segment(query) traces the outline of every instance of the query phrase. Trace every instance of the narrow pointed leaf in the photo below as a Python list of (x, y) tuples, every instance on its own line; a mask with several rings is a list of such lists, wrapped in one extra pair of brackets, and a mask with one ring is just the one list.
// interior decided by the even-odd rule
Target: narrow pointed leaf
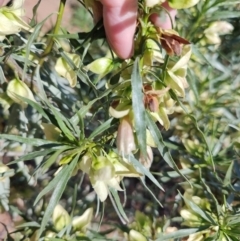
[(13, 161), (9, 163), (9, 165), (17, 163), (22, 161), (31, 160), (37, 157), (44, 156), (46, 156), (51, 153), (55, 151), (54, 149), (44, 149), (44, 150), (33, 152), (28, 154), (24, 154), (24, 156), (22, 156), (16, 160)]
[(157, 239), (154, 241), (168, 241), (172, 239), (182, 238), (191, 235), (189, 234), (193, 234), (203, 230), (207, 228), (205, 227), (204, 229), (200, 228), (195, 228), (181, 229), (174, 232), (172, 233), (159, 235), (161, 236)]
[(223, 186), (226, 187), (230, 185), (231, 185), (232, 174), (234, 163), (234, 162), (233, 160), (229, 166), (227, 171), (223, 182)]
[(183, 177), (187, 180), (187, 178), (181, 173), (173, 159), (167, 147), (164, 142), (161, 134), (159, 130), (154, 122), (151, 118), (150, 114), (148, 112), (146, 115), (147, 125), (150, 132), (157, 147), (164, 160), (168, 163), (168, 165), (174, 169), (179, 175)]
[(141, 153), (145, 156), (147, 155), (146, 150), (146, 130), (145, 113), (145, 109), (143, 101), (143, 94), (142, 89), (143, 89), (139, 63), (139, 58), (136, 58), (135, 63), (134, 61), (133, 69), (131, 77), (132, 91), (132, 106), (134, 114), (134, 120), (137, 139)]
[(189, 200), (185, 198), (180, 194), (184, 200), (187, 205), (198, 215), (208, 222), (212, 225), (217, 225), (216, 221), (212, 218), (210, 214), (209, 214), (203, 210), (197, 205), (192, 201)]
[(133, 155), (129, 155), (128, 158), (131, 163), (138, 169), (142, 172), (141, 173), (148, 177), (157, 187), (163, 191), (165, 190), (163, 188), (156, 179), (149, 170), (150, 169), (148, 169), (142, 165), (139, 161), (135, 159)]
[(79, 155), (77, 155), (72, 161), (70, 164), (62, 168), (63, 172), (57, 174), (59, 175), (56, 176), (60, 176), (60, 180), (59, 181), (55, 187), (48, 205), (46, 210), (45, 211), (41, 224), (41, 227), (38, 234), (38, 237), (40, 237), (52, 215), (53, 211), (55, 207), (59, 201), (66, 187), (67, 183), (71, 176), (73, 171), (75, 168), (79, 159)]
[(90, 139), (94, 138), (110, 128), (112, 126), (112, 122), (113, 118), (110, 118), (110, 119), (103, 123), (97, 128), (93, 131), (89, 137), (89, 139)]
[(124, 211), (123, 207), (120, 201), (120, 199), (116, 190), (112, 188), (110, 188), (110, 192), (112, 193), (112, 197), (113, 196), (117, 206), (118, 210), (123, 218), (124, 218), (125, 221), (129, 222), (128, 218)]
[(35, 146), (39, 146), (47, 144), (61, 144), (58, 142), (49, 141), (47, 140), (34, 138), (24, 137), (16, 135), (0, 134), (0, 139), (6, 139), (12, 141), (23, 143), (29, 145)]

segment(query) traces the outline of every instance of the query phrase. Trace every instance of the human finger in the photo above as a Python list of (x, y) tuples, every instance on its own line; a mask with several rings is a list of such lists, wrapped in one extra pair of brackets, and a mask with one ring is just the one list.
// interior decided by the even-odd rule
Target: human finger
[(110, 45), (113, 50), (120, 58), (125, 59), (129, 58), (133, 55), (134, 43), (134, 37), (137, 21), (137, 16), (138, 0), (100, 0), (103, 6), (103, 18), (107, 39)]
[(160, 5), (169, 12), (168, 13), (164, 10), (160, 12), (162, 13), (155, 13), (151, 14), (150, 19), (150, 20), (154, 25), (163, 29), (171, 29), (175, 26), (172, 26), (172, 22), (174, 25), (175, 19), (175, 17), (177, 13), (177, 10), (170, 7), (167, 1)]

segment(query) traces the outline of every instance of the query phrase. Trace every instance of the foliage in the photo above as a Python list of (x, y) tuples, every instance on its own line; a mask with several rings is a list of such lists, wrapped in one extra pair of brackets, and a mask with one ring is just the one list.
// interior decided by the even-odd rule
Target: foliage
[(1, 33), (0, 100), (0, 120), (1, 124), (0, 147), (2, 158), (0, 170), (1, 215), (11, 214), (16, 218), (5, 225), (7, 240), (47, 240), (51, 241), (70, 240), (162, 240), (239, 240), (239, 177), (239, 104), (240, 80), (238, 71), (240, 59), (239, 54), (239, 1), (208, 0), (192, 1), (191, 6), (180, 5), (180, 1), (170, 1), (170, 5), (179, 9), (175, 30), (164, 30), (153, 25), (149, 20), (149, 16), (156, 11), (166, 11), (158, 4), (138, 0), (138, 23), (135, 39), (134, 57), (126, 60), (119, 59), (107, 44), (102, 20), (91, 29), (90, 17), (85, 12), (94, 10), (94, 1), (80, 1), (83, 7), (74, 14), (74, 23), (84, 15), (82, 29), (88, 31), (71, 34), (60, 26), (66, 0), (61, 1), (56, 25), (51, 34), (41, 37), (40, 33), (43, 22), (31, 27), (23, 21), (16, 0), (12, 7), (0, 7), (0, 18), (4, 17), (6, 23), (11, 24), (13, 32), (5, 31), (0, 24)]

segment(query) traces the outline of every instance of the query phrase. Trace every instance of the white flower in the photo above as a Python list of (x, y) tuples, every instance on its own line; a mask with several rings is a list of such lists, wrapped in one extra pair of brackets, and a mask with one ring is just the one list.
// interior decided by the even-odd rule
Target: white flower
[[(70, 65), (65, 58), (61, 57), (57, 60), (55, 67), (56, 72), (61, 76), (62, 76), (68, 80), (71, 87), (75, 87), (75, 86), (77, 83), (77, 77), (76, 70), (73, 69)], [(79, 69), (81, 60), (79, 55), (75, 54), (66, 53), (66, 57), (68, 57), (70, 61), (72, 61), (73, 66)]]
[(73, 225), (74, 230), (79, 231), (87, 232), (86, 231), (86, 230), (90, 223), (92, 219), (93, 213), (93, 208), (88, 208), (81, 216), (75, 217), (74, 218), (72, 222), (72, 227)]
[(7, 91), (7, 95), (15, 102), (19, 104), (24, 108), (26, 108), (28, 104), (23, 100), (18, 96), (20, 96), (31, 100), (32, 101), (36, 102), (35, 100), (32, 92), (24, 82), (20, 80), (14, 79), (8, 83)]
[(117, 144), (117, 148), (119, 152), (119, 154), (123, 155), (127, 155), (131, 153), (132, 151), (136, 150), (136, 145), (134, 137), (133, 128), (131, 121), (129, 117), (130, 116), (124, 116), (120, 121), (119, 127), (118, 128), (116, 144)]
[(7, 6), (3, 7), (0, 8), (0, 41), (4, 40), (5, 36), (8, 35), (15, 34), (21, 31), (21, 29), (30, 30), (31, 27), (24, 21), (23, 22), (22, 18), (24, 15), (24, 11), (23, 6), (24, 0), (14, 0), (12, 6), (8, 7)]
[(221, 39), (219, 36), (219, 35), (223, 35), (231, 33), (233, 29), (233, 26), (229, 23), (225, 21), (217, 21), (213, 23), (206, 29), (205, 29), (204, 33), (208, 43), (210, 44), (214, 44), (218, 45), (221, 43)]
[(137, 231), (132, 229), (129, 233), (129, 241), (147, 241), (147, 238)]
[(71, 219), (67, 211), (59, 204), (58, 203), (54, 209), (52, 218), (55, 229), (59, 231), (61, 230), (69, 224), (70, 224)]
[(142, 175), (136, 171), (132, 166), (119, 159), (117, 154), (112, 151), (109, 155), (105, 156), (99, 156), (96, 158), (90, 157), (88, 154), (81, 159), (79, 167), (82, 171), (86, 172), (89, 176), (91, 184), (99, 198), (102, 202), (105, 201), (108, 196), (109, 191), (109, 187), (113, 188), (118, 191), (123, 191), (119, 184), (121, 179), (126, 176), (127, 177), (138, 177)]
[(149, 7), (154, 7), (152, 6), (163, 4), (161, 3), (165, 2), (165, 0), (146, 0), (145, 3), (146, 1), (146, 6)]
[(173, 66), (168, 66), (167, 69), (166, 80), (165, 78), (166, 83), (178, 96), (183, 97), (185, 96), (185, 88), (189, 87), (186, 79), (187, 71), (187, 65), (189, 60), (191, 56), (191, 46), (188, 45), (183, 48), (183, 55), (177, 63)]

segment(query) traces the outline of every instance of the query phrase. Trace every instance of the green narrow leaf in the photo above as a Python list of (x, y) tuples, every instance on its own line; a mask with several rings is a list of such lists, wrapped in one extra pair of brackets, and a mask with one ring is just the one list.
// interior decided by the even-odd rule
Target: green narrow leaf
[(227, 171), (223, 182), (223, 186), (226, 187), (230, 185), (231, 185), (232, 172), (234, 164), (234, 162), (233, 160), (229, 166)]
[[(63, 115), (51, 104), (47, 98), (46, 94), (44, 90), (40, 75), (40, 68), (41, 67), (37, 66), (36, 73), (36, 78), (39, 90), (40, 97), (42, 98), (42, 99), (52, 112), (52, 116), (53, 115), (61, 130), (69, 140), (74, 141), (74, 136), (71, 132), (71, 131), (76, 133), (75, 130), (74, 125)], [(51, 122), (51, 120), (47, 115), (47, 119)], [(54, 122), (53, 124), (55, 124)]]
[(240, 12), (238, 11), (215, 11), (214, 14), (212, 14), (210, 18), (207, 19), (210, 21), (222, 19), (237, 18), (239, 18), (240, 16)]
[(217, 3), (218, 8), (220, 6), (225, 6), (226, 7), (228, 5), (232, 5), (239, 4), (240, 2), (240, 0), (238, 0), (228, 1), (230, 0), (226, 1), (225, 0), (219, 3)]
[(227, 223), (229, 227), (233, 225), (238, 225), (239, 227), (240, 223), (240, 214), (236, 214), (234, 215), (228, 216), (226, 219), (226, 223)]
[(211, 196), (213, 201), (214, 201), (215, 208), (217, 211), (217, 213), (216, 213), (218, 217), (218, 219), (221, 214), (221, 209), (220, 205), (219, 205), (217, 200), (215, 196), (212, 192), (210, 188), (205, 182), (205, 181), (202, 177), (202, 171), (200, 167), (199, 169), (200, 175), (200, 179), (203, 185), (207, 191)]
[(23, 228), (28, 227), (26, 228), (30, 227), (34, 227), (39, 228), (40, 226), (40, 224), (34, 221), (30, 222), (28, 222), (21, 224), (16, 227), (18, 229), (19, 228)]
[(109, 188), (110, 191), (115, 201), (116, 206), (121, 215), (125, 221), (129, 222), (127, 215), (125, 213), (121, 203), (120, 199), (116, 190), (112, 188)]
[(68, 128), (70, 130), (73, 132), (74, 132), (77, 134), (77, 132), (75, 132), (75, 130), (76, 129), (75, 126), (73, 126), (70, 120), (65, 117), (65, 116), (60, 113), (62, 112), (58, 112), (58, 109), (57, 111), (48, 101), (48, 105), (50, 105), (52, 106), (48, 106), (53, 109), (54, 109), (55, 112)]
[(66, 118), (64, 117), (63, 119), (63, 117), (58, 110), (56, 110), (49, 102), (49, 106), (59, 126), (59, 127), (61, 130), (70, 141), (74, 141), (75, 139), (74, 135), (72, 133), (68, 128), (65, 123), (67, 122), (63, 120)]
[(184, 200), (187, 205), (198, 215), (200, 216), (210, 224), (216, 226), (214, 225), (218, 225), (214, 219), (209, 214), (203, 210), (197, 205), (192, 201), (189, 200), (185, 198), (180, 194), (180, 195)]
[(14, 164), (19, 162), (33, 159), (37, 157), (44, 156), (45, 156), (56, 150), (53, 149), (47, 149), (39, 151), (38, 151), (27, 154), (24, 154), (24, 156), (22, 156), (16, 160), (13, 161), (8, 164), (9, 165)]
[(65, 146), (67, 147), (64, 147), (58, 150), (47, 160), (43, 163), (41, 167), (42, 171), (40, 172), (45, 173), (48, 168), (55, 162), (60, 154), (69, 149), (71, 148), (69, 146)]
[(171, 155), (163, 140), (162, 136), (158, 128), (152, 119), (149, 113), (146, 114), (146, 119), (148, 128), (159, 151), (164, 160), (166, 161), (169, 166), (175, 170), (178, 174), (184, 178), (189, 182), (188, 180), (178, 168)]
[(24, 76), (26, 73), (26, 72), (28, 65), (27, 66), (28, 61), (30, 58), (29, 56), (31, 51), (31, 47), (33, 44), (34, 40), (38, 38), (39, 36), (39, 34), (44, 23), (47, 18), (45, 18), (42, 22), (38, 23), (35, 27), (34, 25), (34, 30), (32, 34), (29, 36), (27, 41), (26, 48), (25, 58), (23, 72)]
[(27, 144), (27, 145), (38, 146), (44, 145), (47, 144), (60, 144), (59, 142), (55, 142), (43, 139), (32, 138), (19, 136), (15, 135), (1, 134), (0, 135), (0, 139), (6, 139), (12, 141), (14, 141)]
[(173, 233), (165, 234), (160, 235), (158, 239), (154, 240), (157, 241), (168, 241), (172, 239), (182, 238), (190, 235), (201, 231), (207, 228), (205, 227), (203, 228), (195, 228), (181, 229), (174, 232)]
[(70, 120), (73, 126), (77, 125), (80, 119), (79, 117), (84, 118), (87, 113), (89, 110), (93, 105), (94, 104), (98, 101), (112, 92), (112, 89), (109, 89), (103, 93), (100, 97), (96, 98), (95, 99), (91, 101), (86, 105), (81, 108), (80, 109)]
[[(2, 67), (0, 67), (0, 83), (1, 85), (6, 82), (6, 80)], [(1, 57), (0, 62), (4, 62), (3, 61)]]
[(139, 161), (135, 159), (135, 158), (132, 154), (128, 156), (128, 160), (136, 167), (138, 168), (136, 169), (139, 169), (141, 173), (148, 177), (157, 187), (163, 191), (165, 190), (163, 188), (156, 179), (148, 169), (142, 165)]
[[(196, 83), (197, 83), (197, 79), (196, 81), (197, 76), (195, 76), (194, 71), (190, 69), (191, 70), (188, 70), (187, 80), (191, 89), (192, 90), (195, 97), (197, 103), (199, 102), (199, 98), (198, 87)], [(194, 102), (193, 100), (190, 104), (192, 104), (190, 105), (194, 104)]]
[(59, 171), (58, 175), (55, 176), (49, 183), (38, 195), (35, 200), (33, 205), (35, 206), (44, 195), (45, 195), (57, 186), (57, 185), (61, 179), (61, 175), (63, 175), (65, 169), (64, 168)]
[(38, 104), (38, 103), (26, 98), (22, 96), (17, 95), (19, 99), (23, 100), (25, 102), (30, 105), (36, 110), (47, 120), (49, 120), (49, 118), (45, 111), (44, 110), (41, 105)]
[(110, 128), (112, 126), (112, 122), (113, 118), (110, 118), (110, 119), (103, 123), (93, 131), (89, 137), (89, 139), (92, 139), (99, 135)]
[(79, 159), (79, 155), (76, 155), (76, 156), (69, 165), (64, 166), (61, 173), (58, 173), (56, 177), (60, 175), (60, 179), (57, 184), (52, 194), (51, 198), (47, 207), (44, 213), (44, 215), (41, 223), (41, 227), (38, 234), (38, 237), (40, 237), (50, 219), (52, 215), (53, 211), (55, 207), (59, 201), (66, 187), (67, 183), (71, 176), (73, 171), (76, 166)]
[(50, 238), (52, 237), (46, 239), (49, 241), (65, 241), (65, 239), (55, 238)]
[(215, 164), (213, 159), (213, 155), (211, 150), (209, 146), (206, 138), (204, 134), (201, 129), (200, 129), (197, 121), (194, 115), (189, 114), (186, 108), (179, 99), (177, 95), (172, 91), (171, 90), (171, 95), (175, 96), (174, 97), (174, 99), (176, 99), (178, 103), (184, 111), (184, 112), (188, 114), (188, 117), (192, 120), (195, 127), (198, 132), (199, 132), (203, 139), (204, 143), (205, 144), (209, 154), (210, 161), (212, 165), (213, 170), (215, 173)]
[(207, 64), (212, 67), (212, 63), (208, 61), (208, 60), (199, 49), (199, 47), (195, 46), (197, 45), (192, 44), (192, 53), (197, 57), (198, 61), (202, 61)]
[(47, 103), (48, 101), (47, 95), (46, 94), (44, 90), (43, 84), (40, 76), (40, 67), (42, 66), (38, 65), (35, 71), (36, 73), (36, 80), (38, 88), (38, 94), (43, 101)]
[(134, 120), (137, 139), (141, 153), (145, 156), (147, 155), (146, 148), (147, 150), (146, 143), (146, 128), (145, 113), (145, 109), (143, 101), (144, 98), (143, 93), (142, 79), (141, 77), (139, 63), (139, 58), (137, 57), (134, 63), (131, 77), (132, 93), (132, 106), (134, 114)]
[[(64, 167), (59, 171), (58, 175), (55, 176), (49, 183), (38, 195), (35, 200), (33, 205), (35, 206), (41, 198), (49, 192), (54, 188), (55, 188), (55, 187), (60, 180), (61, 179), (61, 175), (62, 175), (64, 171)], [(55, 154), (54, 152), (55, 156), (51, 159), (56, 158), (56, 155), (59, 154), (58, 151)], [(52, 157), (51, 155), (50, 159)]]
[(158, 199), (151, 190), (146, 184), (145, 179), (144, 177), (140, 177), (140, 179), (142, 183), (147, 190), (152, 196), (158, 204), (162, 207), (164, 206), (160, 203)]

